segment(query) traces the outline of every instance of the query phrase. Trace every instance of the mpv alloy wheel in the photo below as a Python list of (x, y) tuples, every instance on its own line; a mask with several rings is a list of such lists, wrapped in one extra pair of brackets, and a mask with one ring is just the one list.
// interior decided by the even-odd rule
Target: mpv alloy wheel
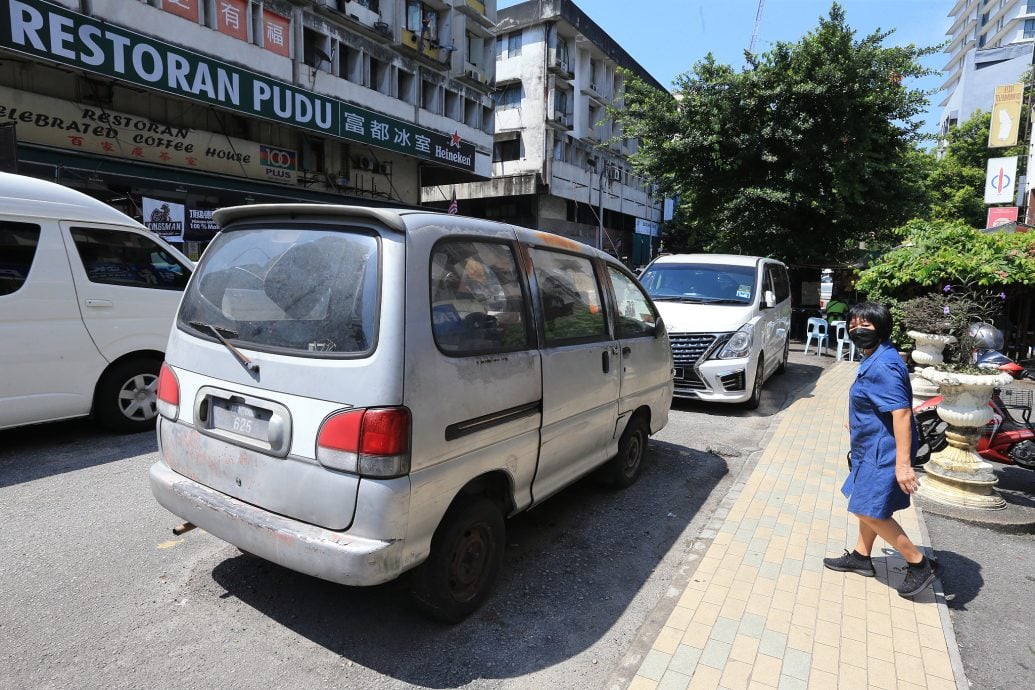
[(760, 403), (764, 381), (764, 359), (760, 354), (755, 374), (751, 396), (743, 405), (748, 409), (756, 409)]

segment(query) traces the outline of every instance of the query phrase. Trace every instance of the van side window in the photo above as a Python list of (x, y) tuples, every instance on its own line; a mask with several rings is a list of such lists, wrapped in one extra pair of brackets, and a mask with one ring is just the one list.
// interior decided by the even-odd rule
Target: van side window
[(621, 271), (609, 265), (608, 270), (615, 296), (617, 330), (619, 338), (624, 338), (648, 335), (652, 336), (655, 332), (656, 315), (647, 297), (636, 283)]
[(529, 249), (539, 289), (544, 322), (544, 334), (547, 345), (553, 345), (584, 341), (602, 340), (608, 336), (600, 291), (591, 261), (587, 258), (549, 250)]
[(782, 266), (774, 265), (772, 268), (774, 272), (774, 280), (776, 300), (779, 303), (790, 298), (790, 289), (789, 278), (786, 269)]
[(158, 289), (183, 290), (189, 277), (189, 271), (161, 246), (149, 238), (133, 232), (93, 228), (73, 227), (70, 232), (89, 281), (96, 283)]
[(433, 333), (438, 347), (447, 354), (461, 355), (511, 351), (530, 348), (526, 316), (527, 312), (518, 266), (512, 247), (501, 243), (460, 240), (449, 240), (437, 244), (431, 258), (430, 283)]
[(0, 222), (0, 296), (14, 293), (25, 283), (30, 271), (40, 237), (40, 227), (34, 224), (11, 222)]

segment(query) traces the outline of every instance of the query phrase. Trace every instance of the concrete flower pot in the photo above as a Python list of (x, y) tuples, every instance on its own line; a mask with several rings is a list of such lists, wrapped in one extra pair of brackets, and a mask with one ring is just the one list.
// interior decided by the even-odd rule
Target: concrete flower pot
[(943, 351), (946, 346), (956, 342), (956, 337), (949, 335), (930, 334), (916, 331), (908, 331), (907, 335), (915, 340), (915, 348), (912, 353), (912, 358), (915, 363), (922, 366), (928, 366), (940, 364), (944, 361)]

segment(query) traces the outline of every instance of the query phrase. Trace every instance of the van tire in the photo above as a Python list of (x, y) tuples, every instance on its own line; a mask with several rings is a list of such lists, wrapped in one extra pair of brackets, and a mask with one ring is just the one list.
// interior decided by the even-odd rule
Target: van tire
[(783, 350), (783, 356), (780, 364), (775, 373), (780, 376), (786, 372), (789, 359), (789, 335), (785, 339), (785, 344)]
[(753, 410), (758, 408), (760, 404), (764, 382), (764, 357), (760, 355), (758, 363), (756, 368), (755, 377), (750, 398), (742, 404), (747, 409)]
[[(154, 428), (157, 416), (157, 383), (161, 360), (154, 357), (140, 356), (116, 363), (105, 372), (96, 388), (93, 407), (93, 415), (100, 424), (113, 431), (121, 433), (130, 433), (146, 431)], [(129, 396), (139, 396), (138, 400)]]
[(613, 487), (621, 489), (627, 488), (636, 482), (643, 470), (646, 460), (646, 455), (649, 431), (645, 418), (641, 415), (635, 415), (629, 422), (620, 438), (617, 455), (609, 461), (607, 472), (609, 482)]
[(446, 623), (459, 623), (478, 609), (491, 592), (500, 572), (505, 544), (504, 518), (499, 507), (488, 498), (479, 498), (450, 508), (432, 539), (430, 556), (423, 563), (412, 571), (410, 579), (411, 596), (417, 608), (433, 619)]

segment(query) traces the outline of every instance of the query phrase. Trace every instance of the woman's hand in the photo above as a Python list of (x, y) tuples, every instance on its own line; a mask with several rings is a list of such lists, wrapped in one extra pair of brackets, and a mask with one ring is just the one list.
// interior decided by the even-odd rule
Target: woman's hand
[(896, 479), (899, 486), (903, 492), (909, 495), (915, 492), (919, 488), (919, 483), (913, 468), (909, 465), (904, 465), (898, 464), (896, 467)]

